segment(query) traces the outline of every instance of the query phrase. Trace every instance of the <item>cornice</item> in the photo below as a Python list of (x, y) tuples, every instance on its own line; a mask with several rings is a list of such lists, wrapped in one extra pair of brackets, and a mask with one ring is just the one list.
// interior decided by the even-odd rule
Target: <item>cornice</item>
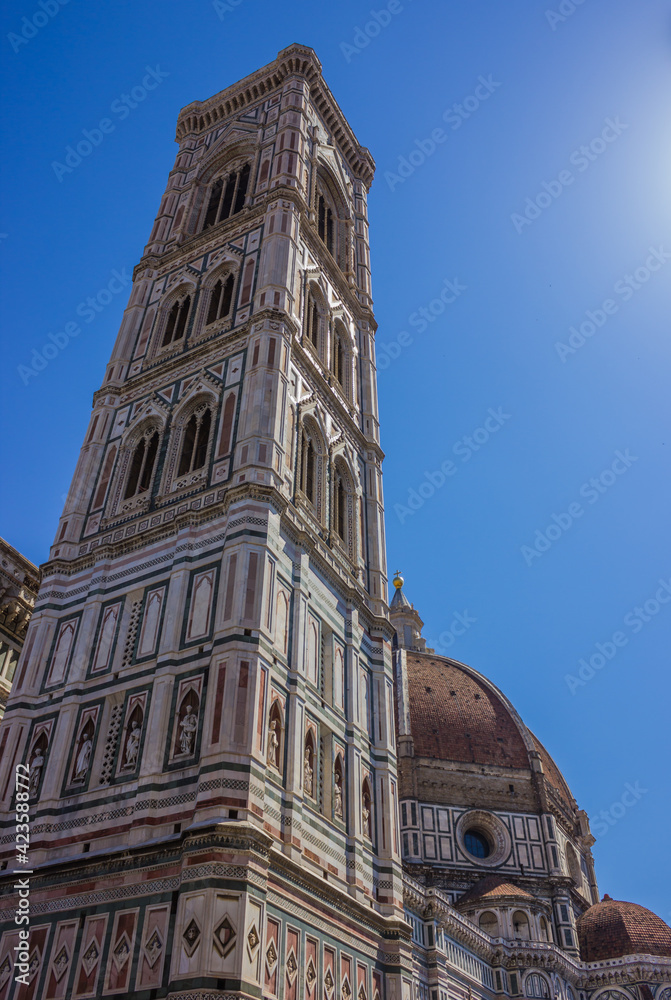
[(204, 101), (195, 101), (183, 108), (178, 117), (175, 140), (180, 143), (189, 136), (197, 136), (217, 126), (230, 117), (261, 101), (279, 88), (288, 78), (298, 75), (306, 79), (310, 87), (310, 97), (326, 125), (331, 132), (354, 175), (370, 189), (376, 165), (368, 148), (361, 146), (322, 76), (322, 66), (313, 49), (299, 44), (293, 44), (279, 52), (275, 60), (215, 95)]

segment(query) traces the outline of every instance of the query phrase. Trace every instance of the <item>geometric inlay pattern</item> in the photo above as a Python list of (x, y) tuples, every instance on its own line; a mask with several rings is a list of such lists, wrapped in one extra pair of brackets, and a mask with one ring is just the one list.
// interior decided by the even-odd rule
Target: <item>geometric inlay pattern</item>
[(155, 928), (144, 947), (145, 953), (148, 963), (151, 969), (155, 965), (163, 950), (163, 940), (157, 928)]
[(193, 917), (184, 931), (183, 935), (184, 947), (188, 957), (192, 956), (199, 944), (201, 933), (200, 928)]
[(228, 915), (225, 915), (215, 929), (213, 935), (215, 947), (222, 957), (226, 957), (235, 947), (237, 932)]
[(88, 978), (100, 958), (100, 952), (96, 940), (92, 939), (82, 958), (82, 964), (87, 977)]

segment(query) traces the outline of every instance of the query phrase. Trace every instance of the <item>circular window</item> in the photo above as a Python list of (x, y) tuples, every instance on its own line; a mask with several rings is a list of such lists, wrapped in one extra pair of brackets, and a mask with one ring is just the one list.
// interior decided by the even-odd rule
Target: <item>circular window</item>
[(458, 820), (456, 826), (457, 840), (467, 860), (474, 864), (492, 868), (505, 862), (510, 855), (512, 845), (509, 831), (503, 822), (495, 815), (485, 810), (468, 810)]
[(487, 858), (491, 853), (491, 845), (487, 837), (481, 831), (474, 829), (469, 829), (464, 834), (464, 845), (469, 854), (475, 857), (482, 859)]

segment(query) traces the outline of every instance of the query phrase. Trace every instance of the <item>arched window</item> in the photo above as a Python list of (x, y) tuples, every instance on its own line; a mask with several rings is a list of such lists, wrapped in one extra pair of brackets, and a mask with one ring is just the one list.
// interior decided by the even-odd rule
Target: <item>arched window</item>
[(203, 226), (204, 230), (240, 212), (244, 206), (250, 175), (250, 166), (247, 164), (240, 169), (232, 172), (225, 177), (220, 177), (215, 180), (211, 189)]
[(334, 230), (334, 214), (332, 209), (327, 203), (322, 193), (318, 194), (318, 232), (320, 237), (331, 254), (335, 257)]
[(159, 439), (158, 431), (154, 429), (146, 432), (135, 446), (130, 464), (130, 468), (123, 499), (128, 499), (146, 492), (150, 486), (156, 461)]
[(372, 841), (372, 800), (370, 790), (370, 786), (367, 778), (365, 778), (362, 787), (362, 825), (363, 835)]
[(306, 330), (308, 338), (315, 350), (319, 351), (320, 314), (316, 299), (309, 294), (307, 306), (307, 323)]
[(279, 771), (282, 758), (282, 715), (279, 702), (275, 699), (271, 706), (268, 719), (267, 760), (269, 765)]
[(549, 927), (548, 923), (545, 917), (541, 915), (540, 920), (540, 930), (541, 940), (545, 942), (551, 943), (551, 939)]
[(185, 331), (191, 304), (191, 299), (189, 294), (182, 300), (176, 300), (173, 304), (169, 313), (162, 343), (164, 347), (182, 338)]
[(231, 308), (234, 284), (234, 277), (231, 273), (224, 281), (218, 279), (212, 290), (208, 311), (206, 323), (208, 325), (229, 315)]
[[(530, 940), (530, 934), (529, 921), (527, 915), (522, 911), (515, 911), (512, 917), (514, 936), (516, 939), (525, 940)], [(541, 994), (533, 994), (534, 996)]]
[(336, 379), (341, 386), (345, 387), (345, 360), (346, 354), (342, 338), (336, 326), (333, 333), (332, 356), (332, 370)]
[(479, 924), (480, 929), (492, 937), (497, 937), (498, 935), (499, 925), (497, 916), (493, 913), (489, 911), (480, 915)]
[(525, 981), (525, 996), (532, 998), (539, 998), (539, 1000), (547, 1000), (549, 997), (549, 988), (545, 978), (537, 974), (529, 974)]
[(347, 494), (342, 475), (336, 470), (335, 474), (334, 493), (334, 528), (338, 536), (344, 541), (346, 540), (347, 528), (347, 520), (346, 516), (347, 504)]
[(184, 431), (181, 454), (178, 469), (178, 478), (182, 476), (196, 471), (205, 465), (211, 425), (211, 412), (208, 406), (203, 404), (191, 414)]
[(313, 442), (305, 429), (302, 430), (301, 465), (301, 489), (309, 501), (314, 504), (316, 499), (315, 492), (315, 450)]

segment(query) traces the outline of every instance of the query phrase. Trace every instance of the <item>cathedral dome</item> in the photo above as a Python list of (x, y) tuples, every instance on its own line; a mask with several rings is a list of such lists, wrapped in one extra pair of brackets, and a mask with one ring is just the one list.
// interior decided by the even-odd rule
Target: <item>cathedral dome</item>
[(505, 695), (485, 677), (466, 665), (443, 657), (408, 650), (406, 654), (408, 685), (408, 720), (416, 756), (463, 764), (519, 769), (537, 772), (542, 769), (546, 783), (565, 807), (574, 805), (573, 797), (558, 767), (543, 746), (525, 725)]
[(630, 955), (642, 954), (663, 957), (671, 957), (671, 929), (660, 917), (641, 905), (611, 899), (607, 894), (602, 901), (591, 906), (579, 919), (577, 925), (581, 957), (583, 961), (592, 962), (619, 958)]

